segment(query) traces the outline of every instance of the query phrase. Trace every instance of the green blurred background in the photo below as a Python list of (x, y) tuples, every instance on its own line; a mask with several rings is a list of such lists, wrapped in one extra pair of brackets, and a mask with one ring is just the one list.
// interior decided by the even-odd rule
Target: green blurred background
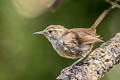
[[(62, 25), (66, 27), (66, 28), (81, 27), (90, 27), (94, 22), (103, 10), (110, 6), (108, 3), (104, 2), (104, 0), (65, 0), (64, 4), (57, 8), (56, 12), (51, 12), (47, 9), (48, 5), (53, 1), (51, 0), (0, 0), (0, 80), (55, 80), (55, 79), (59, 74), (61, 70), (62, 69), (68, 66), (74, 62), (75, 60), (66, 59), (59, 56), (53, 49), (51, 45), (45, 37), (41, 35), (34, 35), (31, 33), (42, 30), (48, 26), (54, 24)], [(97, 29), (97, 33), (103, 37), (104, 41), (105, 41), (112, 37), (118, 32), (120, 32), (120, 9), (115, 9), (104, 19)], [(106, 76), (100, 80), (120, 80), (120, 65), (116, 65), (114, 68), (104, 75)], [(95, 45), (97, 47), (101, 44), (99, 43)]]

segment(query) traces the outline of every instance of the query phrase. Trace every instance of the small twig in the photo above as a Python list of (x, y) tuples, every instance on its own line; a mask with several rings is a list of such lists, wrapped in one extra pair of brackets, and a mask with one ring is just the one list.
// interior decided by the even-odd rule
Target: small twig
[[(109, 71), (114, 65), (120, 62), (120, 33), (118, 33), (115, 37), (104, 43), (98, 48), (93, 51), (88, 58), (85, 61), (84, 60), (82, 65), (77, 65), (72, 68), (68, 68), (68, 69), (62, 71), (61, 73), (57, 78), (57, 80), (97, 80), (104, 76), (104, 73)], [(86, 63), (88, 64), (83, 64)]]
[(54, 0), (50, 5), (48, 8), (52, 11), (55, 11), (56, 9), (57, 8), (62, 4), (64, 0)]
[(120, 8), (120, 5), (116, 2), (115, 2), (108, 0), (104, 0), (109, 3), (115, 7)]
[(100, 23), (109, 12), (117, 6), (113, 6), (112, 4), (112, 6), (103, 11), (102, 13), (95, 22), (91, 27), (90, 30), (91, 30), (95, 31), (97, 26), (100, 24)]
[(120, 8), (120, 5), (118, 3), (110, 1), (111, 0), (105, 0), (112, 5), (111, 7), (103, 11), (102, 13), (95, 22), (90, 29), (93, 30), (97, 29), (96, 28), (104, 18), (112, 9), (116, 8)]
[(110, 3), (116, 7), (120, 8), (120, 5), (119, 4), (115, 2), (112, 2)]

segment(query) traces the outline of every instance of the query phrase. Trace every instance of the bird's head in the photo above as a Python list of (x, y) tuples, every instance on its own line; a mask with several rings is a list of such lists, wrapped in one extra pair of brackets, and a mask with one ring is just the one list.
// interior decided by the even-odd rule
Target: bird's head
[(59, 37), (61, 37), (69, 30), (63, 27), (65, 26), (55, 25), (51, 25), (49, 26), (45, 29), (43, 31), (32, 33), (35, 34), (41, 34), (45, 36), (49, 39), (51, 40), (52, 39), (59, 39)]

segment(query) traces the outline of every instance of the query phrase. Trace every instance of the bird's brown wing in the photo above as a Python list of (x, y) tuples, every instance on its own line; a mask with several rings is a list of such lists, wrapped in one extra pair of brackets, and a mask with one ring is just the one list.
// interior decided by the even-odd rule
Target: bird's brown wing
[(100, 38), (100, 36), (95, 35), (97, 34), (90, 35), (92, 34), (88, 34), (84, 32), (77, 32), (79, 36), (79, 40), (81, 44), (90, 44), (98, 42), (103, 42)]
[(64, 36), (64, 40), (63, 38), (64, 42), (63, 40), (65, 46), (68, 47), (72, 47), (70, 48), (75, 47), (79, 45), (79, 40), (78, 40), (76, 35), (74, 33), (70, 32), (65, 35)]
[(65, 35), (63, 41), (64, 39), (64, 44), (67, 46), (71, 47), (75, 47), (81, 44), (92, 44), (98, 42), (104, 42), (99, 38), (101, 37), (97, 35), (94, 33), (89, 32), (91, 33), (89, 33), (88, 29), (84, 29), (78, 28), (80, 29), (73, 29), (69, 30), (69, 32)]

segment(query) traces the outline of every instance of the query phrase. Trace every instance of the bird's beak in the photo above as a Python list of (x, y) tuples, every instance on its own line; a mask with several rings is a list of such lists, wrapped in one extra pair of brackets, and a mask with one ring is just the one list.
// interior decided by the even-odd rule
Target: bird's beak
[(38, 32), (34, 32), (33, 34), (44, 34), (44, 32), (42, 31)]

